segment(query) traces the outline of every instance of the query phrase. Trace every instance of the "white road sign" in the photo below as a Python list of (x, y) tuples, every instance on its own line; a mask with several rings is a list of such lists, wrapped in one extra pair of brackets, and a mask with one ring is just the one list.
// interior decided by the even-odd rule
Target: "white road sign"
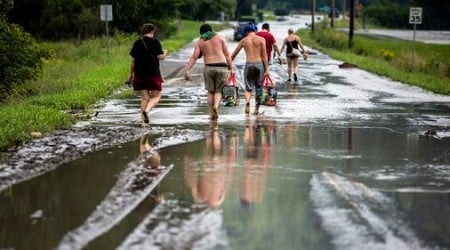
[(113, 19), (112, 9), (112, 5), (100, 5), (100, 15), (101, 21), (112, 21)]
[(422, 8), (420, 7), (411, 7), (410, 10), (409, 23), (412, 24), (421, 24), (422, 22)]

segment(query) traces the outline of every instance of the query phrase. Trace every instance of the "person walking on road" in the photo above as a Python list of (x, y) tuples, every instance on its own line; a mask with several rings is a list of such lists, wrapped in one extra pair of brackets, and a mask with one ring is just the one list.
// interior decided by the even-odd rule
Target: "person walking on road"
[(224, 37), (214, 32), (209, 24), (203, 24), (200, 28), (200, 38), (195, 45), (194, 50), (186, 66), (184, 75), (186, 80), (189, 80), (190, 74), (190, 70), (194, 65), (198, 58), (202, 57), (205, 64), (203, 73), (205, 84), (205, 88), (207, 91), (207, 98), (208, 108), (211, 120), (218, 120), (218, 110), (222, 97), (222, 90), (225, 83), (231, 73), (233, 73), (233, 64), (229, 52), (227, 43)]
[[(231, 58), (233, 61), (242, 48), (244, 48), (246, 56), (246, 61), (244, 69), (245, 91), (245, 101), (246, 99), (245, 113), (248, 114), (250, 113), (250, 102), (252, 94), (252, 89), (262, 88), (263, 80), (265, 75), (269, 75), (269, 69), (268, 65), (265, 42), (264, 38), (256, 35), (256, 26), (252, 23), (248, 23), (244, 29), (244, 32), (248, 34), (238, 43), (238, 44), (231, 56)], [(256, 105), (254, 113), (255, 115), (259, 114), (259, 103), (260, 102), (256, 101)]]
[(256, 31), (256, 35), (260, 36), (264, 38), (266, 43), (266, 51), (268, 62), (270, 65), (272, 61), (272, 51), (274, 51), (274, 56), (275, 54), (276, 53), (279, 57), (280, 55), (280, 51), (275, 38), (271, 32), (270, 34), (270, 28), (269, 23), (264, 23), (262, 26), (262, 30), (257, 32)]
[(161, 74), (159, 61), (165, 58), (168, 54), (167, 50), (163, 50), (161, 44), (154, 36), (156, 28), (152, 23), (145, 23), (141, 28), (143, 36), (134, 42), (133, 46), (130, 52), (132, 58), (130, 68), (130, 76), (129, 78), (132, 83), (134, 91), (139, 91), (141, 96), (141, 105), (140, 103), (142, 126), (148, 126), (149, 122), (148, 112), (160, 101), (163, 81)]
[(293, 48), (299, 49), (299, 46), (304, 53), (307, 53), (301, 40), (299, 36), (295, 34), (293, 30), (290, 27), (288, 30), (288, 35), (284, 40), (281, 49), (282, 52), (286, 46), (286, 52), (288, 79), (287, 81), (291, 81), (291, 75), (293, 72), (293, 77), (295, 82), (297, 82), (298, 78), (297, 76), (299, 55), (294, 55), (292, 54)]

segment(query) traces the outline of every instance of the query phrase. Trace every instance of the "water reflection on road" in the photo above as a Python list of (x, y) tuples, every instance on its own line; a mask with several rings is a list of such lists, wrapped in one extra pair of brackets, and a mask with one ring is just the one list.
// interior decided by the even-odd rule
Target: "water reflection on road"
[[(436, 246), (448, 246), (449, 219), (446, 215), (449, 211), (449, 170), (447, 165), (432, 161), (442, 158), (443, 151), (429, 145), (437, 142), (429, 138), (418, 138), (413, 140), (407, 135), (394, 132), (382, 128), (378, 129), (356, 128), (351, 124), (346, 127), (325, 127), (314, 125), (282, 124), (270, 119), (256, 119), (250, 121), (241, 129), (222, 128), (214, 146), (206, 138), (203, 151), (193, 154), (190, 144), (165, 151), (165, 155), (172, 155), (176, 152), (183, 160), (173, 162), (183, 165), (184, 169), (175, 169), (161, 190), (177, 201), (177, 211), (189, 211), (188, 219), (184, 213), (176, 218), (177, 225), (186, 223), (192, 226), (170, 234), (173, 230), (149, 232), (155, 246), (164, 245), (175, 241), (183, 235), (191, 240), (182, 244), (212, 248), (224, 246), (234, 249), (296, 249), (300, 246), (309, 249), (432, 249)], [(195, 228), (212, 227), (208, 223), (213, 223), (216, 230), (211, 242), (197, 236)], [(177, 182), (188, 182), (191, 189), (186, 192), (177, 187)], [(202, 198), (198, 199), (199, 190), (207, 186)], [(211, 156), (218, 161), (213, 166), (209, 165)], [(153, 223), (159, 224), (157, 216), (152, 213)], [(221, 202), (212, 204), (208, 202), (210, 197)], [(214, 222), (205, 219), (215, 214)], [(155, 240), (164, 237), (165, 243)], [(424, 166), (419, 162), (431, 162)], [(219, 155), (211, 155), (212, 150)], [(448, 141), (441, 146), (448, 146)]]
[(206, 152), (205, 156), (199, 159), (195, 159), (188, 155), (184, 155), (184, 179), (189, 190), (191, 190), (194, 201), (199, 204), (205, 204), (211, 208), (219, 208), (224, 201), (229, 184), (230, 178), (235, 167), (237, 144), (229, 145), (230, 141), (234, 141), (237, 137), (226, 138), (226, 141), (221, 137), (217, 129), (211, 129), (205, 140), (205, 148)]

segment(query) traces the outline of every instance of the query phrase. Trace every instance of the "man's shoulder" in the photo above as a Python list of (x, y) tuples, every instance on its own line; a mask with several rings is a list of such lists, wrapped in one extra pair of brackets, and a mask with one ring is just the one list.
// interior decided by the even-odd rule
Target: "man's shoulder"
[(214, 35), (214, 37), (210, 40), (214, 39), (215, 40), (225, 40), (225, 39), (222, 35), (218, 34)]
[(260, 31), (256, 32), (257, 35), (265, 37), (273, 37), (272, 33), (271, 33), (267, 31)]
[(265, 42), (265, 38), (261, 36), (255, 36), (255, 40), (261, 41)]

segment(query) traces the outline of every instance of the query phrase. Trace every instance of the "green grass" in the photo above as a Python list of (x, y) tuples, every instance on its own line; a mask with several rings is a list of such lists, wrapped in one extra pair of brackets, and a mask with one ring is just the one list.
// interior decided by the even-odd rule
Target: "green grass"
[[(72, 113), (89, 113), (92, 106), (101, 99), (110, 97), (116, 89), (125, 88), (123, 83), (129, 74), (130, 58), (129, 54), (133, 41), (138, 38), (137, 34), (120, 34), (110, 38), (109, 43), (109, 49), (107, 49), (105, 37), (83, 41), (81, 45), (77, 45), (75, 41), (48, 42), (43, 45), (50, 47), (52, 52), (51, 58), (45, 61), (42, 75), (39, 79), (27, 82), (21, 87), (14, 90), (14, 94), (0, 107), (0, 151), (6, 150), (12, 146), (19, 146), (32, 139), (31, 132), (40, 132), (44, 134), (56, 129), (67, 128), (73, 125), (76, 120)], [(182, 29), (175, 35), (162, 41), (163, 48), (171, 52), (175, 51), (198, 36), (198, 32), (201, 22), (183, 21)], [(221, 29), (222, 25), (213, 25), (213, 29)]]
[(383, 37), (372, 37), (354, 34), (353, 46), (350, 50), (348, 47), (348, 35), (344, 32), (337, 31), (327, 28), (318, 29), (313, 35), (309, 30), (300, 30), (299, 33), (304, 43), (322, 51), (339, 60), (355, 64), (360, 68), (408, 84), (418, 86), (433, 92), (445, 95), (450, 95), (450, 45), (428, 44), (418, 42), (414, 43), (402, 40)]
[(27, 104), (20, 104), (16, 105), (9, 105), (0, 109), (0, 147), (4, 149), (13, 146), (19, 146), (26, 140), (31, 139), (31, 132), (36, 131), (43, 133), (46, 133), (53, 130), (70, 126), (74, 121), (72, 117), (67, 115), (57, 109)]

